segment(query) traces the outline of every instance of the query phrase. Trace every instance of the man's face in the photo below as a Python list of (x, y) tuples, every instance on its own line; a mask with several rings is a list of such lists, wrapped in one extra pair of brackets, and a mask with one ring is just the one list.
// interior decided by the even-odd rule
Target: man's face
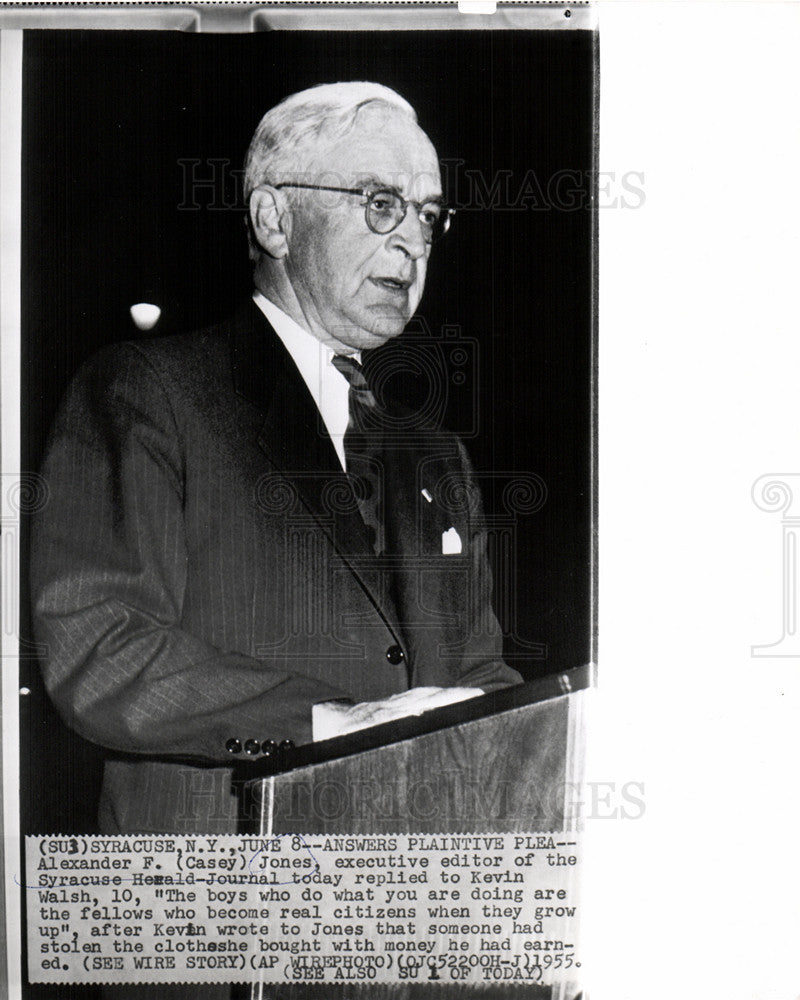
[[(409, 204), (404, 220), (390, 234), (375, 234), (366, 225), (364, 199), (356, 195), (293, 189), (288, 238), (287, 274), (306, 326), (322, 340), (333, 340), (357, 350), (373, 348), (400, 334), (422, 298), (430, 246), (425, 242), (416, 208)], [(422, 203), (441, 198), (441, 180), (435, 149), (420, 128), (398, 111), (379, 108), (364, 109), (355, 127), (341, 141), (324, 145), (302, 181), (346, 188), (393, 188), (406, 200)]]

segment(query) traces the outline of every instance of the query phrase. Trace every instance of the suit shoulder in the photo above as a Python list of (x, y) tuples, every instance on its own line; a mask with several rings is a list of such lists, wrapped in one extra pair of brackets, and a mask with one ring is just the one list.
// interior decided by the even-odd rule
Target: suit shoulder
[(188, 333), (176, 334), (164, 337), (120, 342), (105, 349), (112, 361), (118, 357), (120, 361), (135, 362), (136, 356), (159, 372), (178, 373), (182, 370), (188, 370), (211, 366), (217, 369), (227, 356), (227, 339), (225, 327), (219, 326)]
[(171, 335), (166, 337), (119, 341), (106, 346), (90, 357), (81, 367), (74, 382), (79, 385), (86, 382), (108, 385), (141, 378), (162, 381), (165, 386), (193, 381), (209, 372), (219, 374), (229, 366), (226, 335), (223, 328), (217, 327), (191, 333)]

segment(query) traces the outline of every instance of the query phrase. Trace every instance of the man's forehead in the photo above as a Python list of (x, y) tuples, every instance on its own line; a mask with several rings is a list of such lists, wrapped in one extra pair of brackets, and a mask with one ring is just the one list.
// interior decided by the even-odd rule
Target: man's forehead
[(408, 196), (429, 198), (441, 195), (440, 170), (435, 150), (424, 132), (410, 119), (396, 113), (385, 115), (380, 125), (374, 119), (357, 122), (346, 136), (329, 145), (315, 157), (315, 164), (325, 175), (325, 183), (333, 183), (331, 178), (338, 175), (338, 183), (344, 185), (370, 183), (384, 184), (396, 188)]

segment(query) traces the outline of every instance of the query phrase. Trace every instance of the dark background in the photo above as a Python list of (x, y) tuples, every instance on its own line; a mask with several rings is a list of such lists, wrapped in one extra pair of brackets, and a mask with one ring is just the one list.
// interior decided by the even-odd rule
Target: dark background
[[(506, 516), (502, 490), (517, 474), (532, 473), (547, 485), (542, 508), (510, 517), (511, 547), (495, 554), (496, 600), (510, 660), (528, 679), (588, 662), (591, 637), (592, 240), (593, 34), (581, 31), (345, 32), (269, 32), (253, 35), (52, 31), (25, 34), (23, 115), (23, 469), (37, 470), (59, 398), (80, 362), (108, 342), (193, 328), (224, 317), (250, 289), (250, 271), (236, 181), (251, 135), (262, 114), (287, 94), (321, 82), (361, 78), (385, 83), (410, 101), (444, 162), (445, 195), (458, 211), (451, 231), (434, 250), (420, 316), (392, 351), (425, 350), (443, 366), (436, 390), (446, 426), (463, 433), (484, 487), (488, 517)], [(42, 689), (24, 605), (22, 683), (32, 690), (22, 705), (22, 828), (28, 833), (93, 832), (101, 761), (99, 751), (65, 730)], [(139, 334), (129, 317), (129, 305), (144, 300), (162, 305), (162, 317), (152, 334)], [(424, 406), (434, 388), (423, 377), (395, 387), (409, 402)], [(446, 349), (456, 342), (467, 350), (461, 357)], [(208, 184), (190, 187), (192, 174)]]

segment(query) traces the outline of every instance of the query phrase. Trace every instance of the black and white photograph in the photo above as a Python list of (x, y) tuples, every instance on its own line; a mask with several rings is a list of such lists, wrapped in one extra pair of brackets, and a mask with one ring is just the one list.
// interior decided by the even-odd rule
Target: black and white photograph
[[(297, 923), (252, 928), (261, 963), (244, 970), (213, 935), (216, 897), (154, 917), (124, 888), (93, 902), (43, 872), (74, 866), (61, 852), (176, 850), (158, 835), (297, 837), (293, 865), (310, 863), (323, 891), (337, 846), (321, 835), (400, 835), (351, 846), (384, 856), (453, 851), (471, 870), (489, 864), (521, 883), (510, 857), (476, 855), (478, 834), (493, 834), (519, 865), (535, 844), (545, 873), (527, 872), (541, 899), (577, 900), (577, 786), (582, 764), (581, 696), (593, 679), (596, 41), (586, 10), (557, 7), (483, 31), (375, 11), (316, 31), (311, 13), (246, 33), (30, 29), (23, 35), (21, 126), (21, 467), (29, 473), (20, 525), (20, 831), (61, 860), (27, 862), (25, 997), (224, 996), (350, 997), (355, 976), (315, 958), (289, 959), (291, 938), (375, 936), (398, 966), (392, 973), (368, 956), (357, 959), (376, 996), (417, 996), (448, 976), (488, 996), (500, 983), (521, 995), (579, 995), (577, 941), (548, 941), (547, 923), (577, 908), (496, 906), (523, 899), (519, 888), (446, 889), (399, 889), (415, 907), (361, 906), (335, 918), (332, 900), (375, 900), (356, 875), (320, 907), (291, 907)], [(190, 884), (205, 882), (205, 842), (184, 851)], [(170, 920), (194, 957), (187, 967), (159, 939)], [(520, 967), (509, 977), (499, 955), (477, 955), (503, 947)], [(635, 177), (616, 180), (624, 197), (639, 198)], [(59, 902), (88, 903), (54, 924)], [(183, 904), (182, 889), (168, 888), (169, 902)]]
[(186, 999), (351, 1000), (526, 997), (535, 1000), (796, 1000), (798, 993), (798, 583), (797, 327), (800, 3), (752, 0), (600, 0), (596, 3), (122, 3), (0, 4), (0, 450), (3, 892), (0, 896), (0, 994), (14, 1000)]

